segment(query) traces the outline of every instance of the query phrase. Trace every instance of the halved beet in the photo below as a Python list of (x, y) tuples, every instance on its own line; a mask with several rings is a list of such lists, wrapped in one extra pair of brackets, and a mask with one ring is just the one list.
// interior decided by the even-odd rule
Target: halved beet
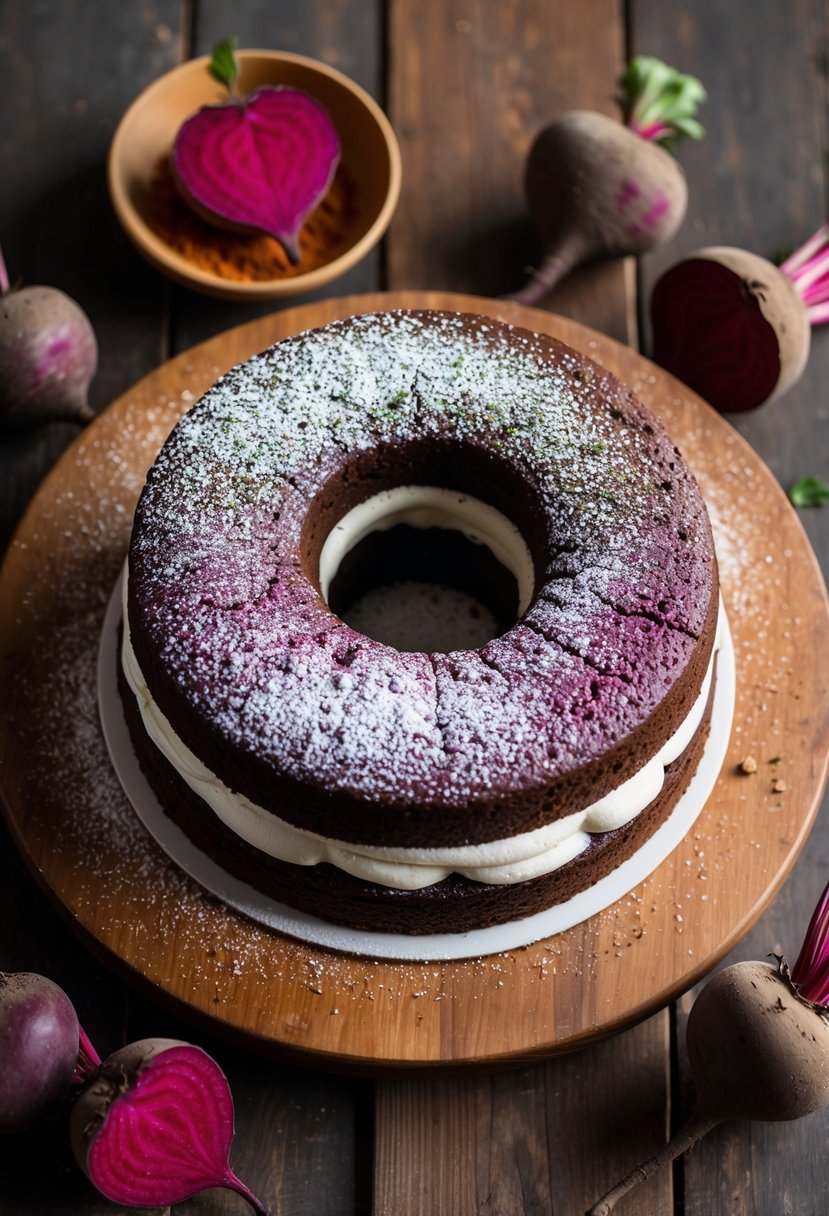
[(102, 1194), (121, 1205), (155, 1208), (168, 1207), (212, 1187), (230, 1188), (244, 1197), (258, 1216), (268, 1216), (265, 1207), (232, 1170), (227, 1160), (234, 1131), (233, 1101), (226, 1078), (216, 1062), (200, 1048), (174, 1040), (148, 1039), (127, 1045), (106, 1058), (76, 1100), (70, 1118), (70, 1140), (79, 1165)]
[(263, 86), (243, 101), (233, 100), (223, 105), (205, 106), (183, 124), (176, 138), (173, 155), (174, 176), (186, 200), (208, 221), (236, 231), (266, 233), (279, 240), (292, 263), (300, 261), (299, 234), (304, 221), (330, 187), (339, 160), (340, 144), (336, 129), (326, 109), (304, 91), (292, 88)]
[(772, 262), (737, 248), (712, 247), (698, 251), (669, 269), (656, 283), (650, 300), (655, 362), (680, 379), (722, 413), (750, 410), (785, 393), (801, 375), (809, 355), (810, 325), (805, 304), (789, 279)]

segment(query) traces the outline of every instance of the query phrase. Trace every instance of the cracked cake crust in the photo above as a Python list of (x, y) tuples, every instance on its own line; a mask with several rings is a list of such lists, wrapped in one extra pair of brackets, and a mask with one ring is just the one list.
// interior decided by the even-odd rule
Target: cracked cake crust
[[(718, 602), (716, 563), (708, 517), (693, 478), (659, 422), (610, 374), (555, 340), (489, 320), (456, 314), (403, 312), (355, 317), (288, 340), (225, 375), (180, 422), (157, 459), (139, 503), (129, 558), (129, 626), (136, 657), (154, 698), (180, 738), (231, 788), (288, 822), (340, 840), (411, 847), (455, 846), (505, 838), (568, 815), (601, 797), (640, 770), (683, 720), (699, 692), (713, 650)], [(404, 484), (439, 485), (483, 498), (512, 518), (530, 547), (536, 574), (533, 602), (515, 626), (477, 650), (432, 655), (396, 651), (357, 634), (332, 613), (319, 593), (318, 561), (325, 535), (353, 505), (385, 488)]]

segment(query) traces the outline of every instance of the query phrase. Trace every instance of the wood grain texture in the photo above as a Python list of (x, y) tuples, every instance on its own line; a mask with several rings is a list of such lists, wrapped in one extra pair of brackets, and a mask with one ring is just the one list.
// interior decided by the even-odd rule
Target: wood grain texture
[[(582, 0), (578, 5), (526, 0), (520, 4), (486, 0), (471, 6), (460, 0), (390, 0), (389, 112), (401, 144), (404, 177), (403, 194), (387, 240), (387, 287), (464, 290), (497, 297), (522, 285), (525, 266), (538, 264), (540, 253), (528, 216), (522, 185), (525, 159), (535, 133), (566, 109), (582, 107), (613, 113), (612, 95), (625, 53), (622, 5), (616, 0)], [(549, 296), (544, 305), (625, 341), (635, 341), (635, 318), (625, 276), (631, 272), (619, 261), (578, 271)]]
[[(581, 1213), (628, 1168), (646, 1143), (656, 1149), (666, 1137), (668, 1102), (668, 1023), (660, 1014), (616, 1039), (555, 1061), (522, 1070), (465, 1079), (417, 1079), (378, 1083), (375, 1165), (375, 1211), (378, 1216), (453, 1216), (457, 1213), (496, 1213), (500, 1216), (546, 1216), (550, 1213)], [(653, 1216), (667, 1216), (672, 1210), (670, 1174), (664, 1174), (652, 1188), (647, 1211)]]
[[(338, 1066), (370, 1069), (483, 1064), (534, 1058), (583, 1045), (643, 1017), (693, 982), (743, 933), (781, 883), (804, 841), (824, 773), (829, 721), (825, 682), (804, 659), (829, 644), (826, 597), (797, 519), (763, 466), (730, 428), (693, 396), (630, 350), (565, 319), (514, 305), (439, 293), (398, 293), (313, 304), (246, 325), (169, 362), (138, 385), (90, 428), (45, 481), (3, 566), (2, 591), (18, 607), (0, 637), (4, 678), (21, 692), (4, 714), (2, 785), (12, 827), (32, 866), (89, 940), (165, 1000), (255, 1047)], [(212, 900), (174, 868), (137, 825), (114, 779), (98, 728), (94, 683), (95, 656), (102, 612), (126, 549), (132, 504), (157, 447), (180, 412), (223, 368), (282, 335), (371, 307), (418, 306), (479, 310), (554, 332), (619, 373), (674, 429), (708, 499), (721, 556), (723, 592), (731, 617), (739, 674), (734, 740), (719, 783), (691, 834), (652, 877), (608, 911), (551, 941), (499, 956), (435, 966), (354, 959), (292, 942), (249, 922)], [(763, 781), (748, 783), (736, 771), (747, 725), (766, 750), (788, 729), (788, 795), (777, 798)], [(792, 550), (785, 570), (767, 568), (763, 556), (770, 531)], [(795, 610), (804, 649), (796, 651), (790, 639)], [(758, 705), (757, 689), (771, 686), (775, 693)]]
[[(5, 84), (0, 113), (0, 238), (12, 281), (52, 284), (76, 298), (90, 317), (99, 339), (100, 361), (89, 399), (99, 409), (166, 356), (165, 286), (130, 248), (112, 215), (106, 193), (105, 162), (109, 140), (121, 113), (136, 92), (179, 60), (182, 48), (181, 5), (178, 0), (96, 6), (55, 2), (32, 5), (19, 0), (0, 5), (0, 69)], [(123, 984), (101, 966), (36, 889), (3, 826), (0, 831), (0, 969), (33, 970), (53, 977), (69, 994), (99, 1050), (106, 1053), (123, 1044), (129, 1002)], [(105, 1216), (113, 1205), (94, 1193), (78, 1169), (68, 1147), (64, 1112), (59, 1112), (38, 1137), (0, 1137), (0, 1209), (11, 1216), (38, 1211), (55, 1216)], [(23, 508), (49, 467), (77, 434), (77, 428), (54, 423), (41, 429), (4, 435), (0, 449), (0, 552), (4, 549)], [(4, 599), (0, 607), (5, 616), (12, 608)]]
[[(655, 278), (680, 257), (708, 244), (734, 244), (768, 257), (807, 238), (826, 217), (827, 184), (825, 174), (829, 120), (825, 69), (829, 56), (829, 9), (823, 0), (796, 0), (784, 6), (761, 0), (753, 7), (748, 25), (741, 5), (723, 6), (708, 0), (669, 6), (650, 0), (637, 0), (633, 7), (634, 50), (652, 53), (703, 79), (710, 97), (700, 116), (708, 133), (700, 145), (682, 144), (677, 152), (689, 178), (689, 211), (684, 225), (670, 246), (654, 252), (642, 262), (642, 302), (646, 309)], [(716, 1129), (683, 1162), (685, 1216), (744, 1216), (756, 1212), (788, 1212), (818, 1216), (829, 1210), (829, 1183), (824, 1166), (829, 1124), (829, 1110), (793, 1124), (733, 1124)], [(806, 474), (829, 475), (829, 411), (825, 388), (829, 374), (829, 332), (814, 332), (809, 364), (801, 381), (778, 403), (729, 419), (756, 450), (764, 454), (773, 473), (785, 485)], [(826, 800), (809, 841), (791, 877), (766, 914), (724, 962), (765, 957), (771, 950), (795, 958), (812, 910), (829, 876), (829, 805)], [(829, 570), (829, 511), (801, 511), (800, 518), (824, 571)], [(674, 1103), (674, 1122), (682, 1122), (694, 1094), (686, 1067)], [(763, 780), (780, 768), (766, 762), (779, 753), (787, 764), (788, 741), (784, 732), (768, 755), (757, 748)], [(690, 996), (681, 1002), (677, 1024), (681, 1060)], [(769, 557), (784, 566), (774, 535), (769, 536)], [(746, 752), (758, 747), (750, 730), (746, 736)]]
[[(139, 90), (177, 61), (182, 49), (179, 0), (162, 0), (150, 6), (130, 0), (112, 6), (49, 3), (38, 7), (21, 0), (0, 5), (0, 66), (6, 99), (0, 110), (0, 149), (4, 160), (0, 193), (0, 236), (11, 280), (52, 285), (75, 297), (89, 315), (99, 339), (100, 365), (91, 389), (92, 406), (99, 409), (166, 356), (163, 324), (166, 287), (129, 246), (112, 213), (106, 192), (105, 163), (109, 141), (121, 113)], [(5, 547), (12, 525), (48, 468), (78, 431), (74, 427), (54, 423), (35, 432), (17, 434), (4, 442), (0, 478), (0, 550)], [(69, 57), (57, 49), (72, 46)]]

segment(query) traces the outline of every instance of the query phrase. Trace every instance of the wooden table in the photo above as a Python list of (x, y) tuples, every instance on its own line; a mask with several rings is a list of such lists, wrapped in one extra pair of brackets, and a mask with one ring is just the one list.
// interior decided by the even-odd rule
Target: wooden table
[[(328, 295), (385, 288), (433, 288), (496, 295), (519, 286), (522, 267), (538, 257), (520, 191), (524, 155), (535, 130), (568, 107), (612, 110), (613, 84), (628, 53), (650, 52), (705, 80), (707, 140), (680, 150), (690, 187), (689, 215), (671, 246), (641, 261), (600, 265), (573, 275), (545, 304), (647, 352), (646, 305), (654, 279), (677, 255), (706, 243), (738, 244), (766, 255), (804, 239), (824, 219), (829, 12), (819, 0), (658, 3), (654, 0), (345, 0), (236, 0), (231, 12), (214, 0), (42, 0), (7, 0), (0, 8), (0, 52), (4, 93), (0, 114), (0, 235), (12, 277), (58, 285), (80, 300), (95, 325), (102, 353), (92, 401), (100, 409), (164, 358), (269, 308), (245, 309), (195, 296), (162, 280), (130, 249), (108, 206), (103, 168), (108, 144), (119, 116), (140, 89), (174, 64), (236, 31), (243, 47), (272, 46), (317, 56), (345, 71), (382, 101), (398, 133), (404, 156), (404, 194), (384, 246), (328, 291)], [(277, 1214), (322, 1216), (373, 1211), (379, 1216), (580, 1213), (610, 1182), (656, 1148), (686, 1113), (693, 1094), (681, 1044), (692, 993), (635, 1028), (579, 1053), (521, 1069), (469, 1076), (360, 1079), (274, 1064), (206, 1035), (128, 989), (90, 955), (39, 891), (4, 834), (0, 891), (0, 967), (42, 971), (66, 987), (100, 1052), (151, 1033), (195, 1039), (216, 1056), (229, 1076), (238, 1109), (233, 1165)], [(791, 1125), (729, 1124), (716, 1130), (685, 1160), (619, 1205), (619, 1213), (826, 1216), (829, 1111)], [(829, 475), (827, 411), (828, 340), (818, 332), (805, 378), (782, 402), (733, 422), (785, 484), (806, 473)], [(86, 1184), (70, 1159), (60, 1119), (39, 1138), (10, 1138), (0, 1144), (0, 1209), (3, 1213), (86, 1216), (115, 1210)], [(796, 952), (813, 906), (829, 875), (829, 822), (822, 816), (781, 893), (734, 953), (733, 959)], [(75, 432), (55, 425), (3, 439), (1, 542), (5, 546), (30, 495)], [(803, 512), (803, 521), (825, 570), (829, 565), (829, 510)], [(196, 1214), (241, 1212), (238, 1196), (216, 1191), (179, 1209)]]

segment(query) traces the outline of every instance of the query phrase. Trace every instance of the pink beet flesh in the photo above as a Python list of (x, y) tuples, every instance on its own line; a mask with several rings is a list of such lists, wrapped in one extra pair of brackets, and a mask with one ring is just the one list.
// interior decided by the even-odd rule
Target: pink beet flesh
[(702, 258), (688, 258), (666, 272), (654, 287), (651, 304), (655, 360), (720, 411), (733, 412), (756, 408), (771, 395), (781, 375), (779, 343), (773, 327), (765, 318), (755, 297), (738, 274), (717, 262)]
[(173, 162), (177, 180), (190, 201), (209, 216), (234, 227), (267, 233), (278, 239), (293, 263), (299, 261), (299, 233), (305, 219), (329, 189), (341, 152), (337, 132), (325, 108), (307, 94), (297, 89), (262, 87), (243, 102), (202, 108), (182, 126), (176, 139)]
[(264, 1210), (249, 1190), (235, 1177), (227, 1161), (234, 1130), (233, 1104), (227, 1081), (218, 1065), (203, 1050), (186, 1044), (167, 1049), (142, 1066), (133, 1085), (113, 1101), (88, 1150), (87, 1171), (98, 1189), (114, 1202), (133, 1206), (160, 1207), (175, 1204), (209, 1187), (228, 1187), (244, 1195), (258, 1213)]

